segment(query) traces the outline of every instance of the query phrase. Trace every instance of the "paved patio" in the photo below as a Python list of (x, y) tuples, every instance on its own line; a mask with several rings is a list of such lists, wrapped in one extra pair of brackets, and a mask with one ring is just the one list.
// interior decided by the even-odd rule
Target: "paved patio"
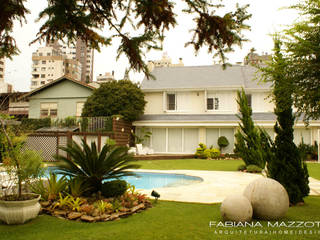
[[(155, 190), (161, 195), (160, 199), (165, 200), (186, 202), (207, 203), (217, 203), (222, 202), (227, 195), (235, 193), (242, 193), (246, 186), (252, 181), (263, 176), (259, 174), (253, 174), (241, 172), (221, 171), (206, 171), (184, 170), (145, 170), (138, 170), (144, 172), (171, 173), (184, 174), (192, 176), (196, 176), (202, 178), (202, 182), (184, 186), (175, 187), (155, 188)], [(312, 178), (310, 178), (310, 195), (320, 195), (320, 181)], [(150, 196), (152, 190), (138, 190), (141, 192)]]

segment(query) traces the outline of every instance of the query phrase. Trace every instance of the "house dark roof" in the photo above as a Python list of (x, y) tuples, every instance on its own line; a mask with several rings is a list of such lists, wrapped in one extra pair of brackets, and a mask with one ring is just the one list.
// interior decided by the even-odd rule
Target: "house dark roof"
[(224, 70), (221, 65), (213, 65), (209, 66), (193, 66), (171, 67), (155, 67), (151, 73), (156, 79), (151, 79), (144, 78), (141, 84), (141, 90), (152, 90), (175, 89), (205, 89), (217, 87), (232, 87), (249, 89), (251, 88), (266, 89), (270, 89), (270, 83), (262, 83), (257, 80), (257, 69), (251, 66), (244, 65), (246, 66), (237, 65), (229, 66)]
[(33, 90), (26, 94), (20, 97), (20, 99), (22, 98), (26, 98), (31, 96), (41, 91), (58, 83), (65, 80), (70, 81), (85, 87), (93, 90), (96, 89), (96, 88), (90, 85), (74, 79), (70, 77), (65, 75), (57, 79), (42, 86)]

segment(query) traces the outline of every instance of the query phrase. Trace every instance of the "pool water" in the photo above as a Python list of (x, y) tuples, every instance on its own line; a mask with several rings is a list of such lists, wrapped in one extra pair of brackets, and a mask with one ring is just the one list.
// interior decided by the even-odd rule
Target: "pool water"
[(165, 187), (174, 187), (192, 184), (201, 182), (202, 180), (201, 178), (197, 177), (180, 174), (170, 174), (160, 173), (140, 172), (135, 172), (136, 176), (131, 176), (123, 177), (122, 179), (133, 185), (138, 189), (149, 189)]
[[(185, 175), (181, 174), (173, 174), (161, 173), (141, 172), (133, 172), (137, 175), (133, 176), (127, 176), (120, 178), (126, 181), (130, 184), (135, 186), (138, 189), (151, 189), (165, 187), (174, 187), (192, 184), (202, 182), (202, 178), (198, 177)], [(53, 169), (49, 168), (48, 167), (48, 172), (52, 170), (54, 171)]]

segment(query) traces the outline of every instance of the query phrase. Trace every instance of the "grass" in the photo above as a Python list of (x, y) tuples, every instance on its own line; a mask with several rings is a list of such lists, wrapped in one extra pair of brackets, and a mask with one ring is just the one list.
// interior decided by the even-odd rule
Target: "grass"
[[(245, 163), (241, 159), (223, 160), (216, 160), (194, 159), (180, 159), (176, 160), (146, 160), (138, 161), (138, 164), (141, 165), (141, 169), (147, 169), (170, 170), (175, 170), (179, 169), (188, 170), (196, 170), (219, 171), (237, 171), (238, 166)], [(320, 163), (307, 163), (309, 175), (314, 178), (320, 180)]]
[(307, 163), (309, 173), (309, 177), (310, 176), (316, 179), (320, 180), (320, 163)]
[(137, 163), (141, 165), (141, 169), (146, 169), (169, 170), (178, 170), (176, 169), (185, 170), (191, 170), (226, 171), (237, 171), (238, 166), (245, 163), (241, 159), (223, 160), (217, 160), (195, 159), (178, 159), (176, 160), (142, 160)]
[[(220, 211), (220, 204), (203, 204), (181, 203), (162, 201), (158, 201), (155, 207), (146, 211), (118, 221), (92, 224), (63, 220), (54, 217), (43, 215), (23, 225), (11, 226), (0, 224), (0, 240), (23, 240), (27, 239), (38, 240), (44, 239), (49, 240), (65, 239), (72, 240), (100, 240), (104, 239), (113, 240), (159, 240), (166, 239), (183, 240), (190, 239), (194, 240), (227, 239), (253, 239), (257, 240), (262, 239), (319, 239), (320, 234), (314, 235), (302, 235), (294, 234), (289, 236), (284, 234), (270, 235), (249, 233), (249, 231), (258, 230), (268, 231), (280, 229), (266, 228), (267, 222), (260, 221), (264, 227), (255, 229), (248, 227), (239, 229), (248, 231), (248, 235), (238, 234), (231, 235), (224, 232), (234, 230), (236, 228), (223, 228), (209, 227), (209, 221), (221, 222)], [(288, 212), (286, 217), (280, 221), (318, 221), (320, 213), (320, 197), (307, 197), (305, 206), (297, 207), (291, 207)], [(223, 234), (219, 234), (218, 230), (223, 230)], [(287, 228), (280, 228), (283, 230), (291, 230)]]

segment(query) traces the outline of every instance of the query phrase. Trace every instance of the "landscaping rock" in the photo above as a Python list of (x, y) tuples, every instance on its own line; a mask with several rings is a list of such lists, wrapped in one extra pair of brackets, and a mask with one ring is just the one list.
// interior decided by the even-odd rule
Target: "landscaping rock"
[(65, 217), (67, 214), (67, 212), (62, 210), (55, 210), (53, 213), (53, 215), (57, 216), (61, 216)]
[(68, 214), (68, 219), (70, 220), (74, 220), (79, 218), (84, 214), (77, 212), (72, 212)]
[(101, 216), (98, 216), (94, 217), (94, 220), (97, 222), (101, 221)]
[(288, 211), (289, 205), (289, 198), (286, 190), (280, 183), (273, 179), (269, 178), (260, 178), (255, 180), (248, 185), (244, 191), (244, 196), (248, 198), (251, 203), (253, 209), (253, 213), (254, 217), (261, 219), (270, 220), (275, 220), (285, 216), (286, 212)]
[(109, 220), (113, 221), (114, 220), (118, 218), (119, 218), (119, 214), (117, 213), (112, 214), (109, 218)]
[(100, 213), (98, 209), (94, 209), (92, 214), (90, 214), (94, 217), (96, 217), (100, 215)]
[(225, 221), (243, 222), (247, 222), (251, 221), (253, 213), (253, 210), (250, 201), (244, 196), (240, 194), (234, 194), (226, 197), (223, 201), (221, 205), (220, 210), (221, 215)]
[(142, 203), (130, 209), (131, 214), (132, 213), (137, 211), (141, 209), (144, 209), (145, 207), (146, 206)]
[(105, 214), (102, 214), (100, 217), (102, 221), (105, 221), (107, 218), (108, 220), (111, 215)]
[(82, 215), (80, 219), (83, 221), (88, 222), (94, 222), (95, 220), (95, 218), (91, 216), (86, 215)]

